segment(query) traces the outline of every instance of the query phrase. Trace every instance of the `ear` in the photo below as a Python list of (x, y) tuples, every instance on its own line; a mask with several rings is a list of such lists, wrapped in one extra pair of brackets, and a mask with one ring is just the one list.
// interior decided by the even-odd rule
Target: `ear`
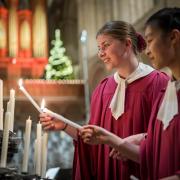
[(126, 47), (129, 48), (133, 47), (132, 46), (132, 40), (130, 38), (126, 38), (125, 43), (126, 43)]
[(171, 32), (170, 37), (170, 41), (171, 39), (172, 44), (177, 44), (178, 43), (179, 45), (180, 39), (180, 31), (177, 29), (173, 29)]

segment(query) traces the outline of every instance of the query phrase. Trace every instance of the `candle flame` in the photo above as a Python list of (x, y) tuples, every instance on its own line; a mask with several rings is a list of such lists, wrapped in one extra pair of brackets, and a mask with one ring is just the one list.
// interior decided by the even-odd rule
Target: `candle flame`
[(23, 80), (21, 79), (19, 79), (18, 83), (20, 88), (21, 87), (23, 86)]
[(43, 110), (45, 107), (45, 101), (43, 97), (41, 104), (41, 109)]

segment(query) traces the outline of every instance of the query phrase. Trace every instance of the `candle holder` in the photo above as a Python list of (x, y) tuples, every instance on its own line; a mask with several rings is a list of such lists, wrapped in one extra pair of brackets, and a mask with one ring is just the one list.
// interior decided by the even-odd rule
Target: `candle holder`
[[(12, 159), (15, 153), (18, 153), (19, 143), (20, 145), (21, 139), (22, 138), (17, 137), (17, 135), (13, 132), (10, 131), (9, 134), (8, 148), (7, 161), (8, 162), (10, 162)], [(0, 130), (0, 151), (1, 153), (2, 144), (3, 134), (3, 130)]]
[(41, 176), (29, 174), (27, 173), (23, 173), (19, 174), (16, 168), (0, 168), (0, 179), (7, 180), (51, 180), (53, 179), (44, 178), (39, 177)]
[(17, 171), (17, 169), (15, 168), (6, 168), (0, 167), (0, 179), (7, 180), (13, 179), (14, 175)]

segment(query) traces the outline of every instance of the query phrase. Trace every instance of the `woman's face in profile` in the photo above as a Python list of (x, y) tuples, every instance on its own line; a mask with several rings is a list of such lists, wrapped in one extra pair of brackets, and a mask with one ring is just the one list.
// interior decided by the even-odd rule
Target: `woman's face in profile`
[(100, 35), (97, 37), (98, 51), (98, 57), (103, 61), (106, 66), (106, 67), (108, 70), (112, 70), (113, 68), (117, 68), (122, 66), (125, 61), (124, 54), (125, 56), (126, 48), (126, 43), (124, 42), (111, 37), (112, 36), (106, 35)]
[(174, 50), (173, 48), (168, 34), (163, 33), (159, 28), (155, 26), (147, 25), (145, 31), (145, 37), (147, 44), (146, 53), (153, 66), (157, 69), (160, 69), (164, 67), (169, 66), (171, 62), (174, 57)]

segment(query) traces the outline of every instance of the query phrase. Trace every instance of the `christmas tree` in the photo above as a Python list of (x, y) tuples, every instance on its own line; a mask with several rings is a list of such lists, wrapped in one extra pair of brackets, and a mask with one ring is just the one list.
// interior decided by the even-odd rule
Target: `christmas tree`
[(50, 51), (49, 63), (46, 66), (45, 70), (46, 70), (45, 74), (45, 78), (48, 79), (52, 79), (56, 80), (63, 79), (74, 79), (73, 69), (71, 60), (65, 55), (65, 53), (66, 49), (63, 47), (63, 43), (60, 37), (60, 30), (58, 29), (56, 30), (55, 31), (55, 40), (54, 40), (51, 42), (53, 46), (53, 47)]

